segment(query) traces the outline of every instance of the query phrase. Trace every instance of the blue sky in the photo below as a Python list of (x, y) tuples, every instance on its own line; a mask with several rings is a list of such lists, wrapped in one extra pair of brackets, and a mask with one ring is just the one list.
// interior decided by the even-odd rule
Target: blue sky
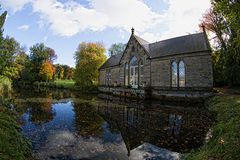
[(37, 43), (44, 42), (49, 47), (53, 48), (59, 57), (55, 63), (67, 64), (71, 66), (75, 66), (73, 56), (79, 43), (84, 42), (100, 42), (104, 44), (107, 49), (111, 44), (121, 42), (126, 44), (133, 26), (137, 35), (151, 42), (182, 35), (198, 32), (199, 28), (198, 25), (202, 15), (210, 6), (209, 0), (194, 1), (192, 0), (0, 0), (2, 7), (1, 11), (8, 10), (8, 17), (4, 27), (5, 29), (4, 34), (13, 37), (24, 46), (28, 49), (31, 46)]

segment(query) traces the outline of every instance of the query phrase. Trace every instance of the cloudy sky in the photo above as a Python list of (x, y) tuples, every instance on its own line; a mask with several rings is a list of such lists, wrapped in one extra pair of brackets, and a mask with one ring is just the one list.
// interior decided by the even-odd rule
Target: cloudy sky
[(199, 31), (198, 25), (203, 13), (210, 7), (210, 0), (0, 0), (2, 8), (1, 12), (8, 10), (8, 16), (5, 25), (5, 34), (13, 37), (23, 45), (28, 48), (34, 44), (41, 42), (54, 49), (58, 55), (58, 59), (55, 63), (67, 64), (71, 66), (75, 65), (73, 55), (79, 43), (84, 42), (102, 42), (107, 49), (111, 44), (121, 42), (126, 44), (133, 26), (136, 34), (150, 42), (153, 42), (168, 38), (194, 33)]

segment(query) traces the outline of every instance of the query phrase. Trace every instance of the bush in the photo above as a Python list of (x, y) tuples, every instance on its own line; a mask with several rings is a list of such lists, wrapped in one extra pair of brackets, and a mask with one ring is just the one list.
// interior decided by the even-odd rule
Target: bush
[(0, 76), (0, 100), (2, 100), (6, 98), (8, 98), (9, 92), (11, 91), (12, 87), (12, 82), (9, 78), (2, 76)]
[(1, 136), (0, 143), (0, 159), (3, 160), (23, 160), (27, 159), (31, 157), (31, 144), (24, 138), (20, 132), (20, 127), (17, 123), (17, 115), (12, 111), (6, 108), (7, 107), (0, 106), (0, 138)]

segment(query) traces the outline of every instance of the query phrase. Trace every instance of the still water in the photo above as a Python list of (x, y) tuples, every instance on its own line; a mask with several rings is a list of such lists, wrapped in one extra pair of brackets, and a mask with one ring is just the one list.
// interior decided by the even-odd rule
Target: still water
[(22, 127), (22, 132), (32, 143), (34, 155), (37, 159), (58, 159), (75, 160), (98, 159), (121, 160), (130, 159), (135, 160), (146, 159), (169, 159), (171, 160), (180, 159), (181, 155), (201, 146), (204, 143), (206, 135), (212, 123), (211, 114), (204, 108), (202, 104), (181, 104), (152, 101), (151, 102), (122, 99), (105, 95), (82, 95), (77, 93), (64, 91), (46, 91), (42, 92), (26, 91), (16, 91), (14, 105), (18, 113), (22, 115), (21, 125)]

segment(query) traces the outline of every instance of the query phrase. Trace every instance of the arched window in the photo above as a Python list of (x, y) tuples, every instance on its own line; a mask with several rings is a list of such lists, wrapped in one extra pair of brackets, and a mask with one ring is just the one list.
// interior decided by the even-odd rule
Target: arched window
[(109, 80), (108, 78), (109, 84), (110, 87), (111, 83), (111, 71), (109, 70), (108, 76)]
[(130, 61), (130, 83), (133, 88), (137, 88), (138, 86), (138, 62), (136, 57), (134, 55)]
[(139, 70), (140, 68), (139, 73), (140, 71), (139, 76), (140, 74), (139, 79), (139, 84), (142, 85), (143, 81), (142, 83), (143, 79), (143, 74), (144, 76), (143, 72), (144, 74), (144, 67), (142, 58), (139, 62)]
[(177, 87), (178, 85), (178, 69), (177, 64), (174, 60), (171, 64), (171, 86), (173, 87)]
[(179, 87), (185, 87), (185, 65), (183, 61), (180, 61), (179, 64)]
[(124, 82), (125, 86), (128, 86), (128, 76), (129, 74), (128, 63), (125, 63), (124, 68), (124, 76), (125, 84)]
[(105, 83), (107, 86), (111, 85), (111, 72), (112, 71), (108, 70), (106, 72), (106, 78)]
[(138, 65), (137, 60), (138, 59), (134, 56), (133, 56), (130, 62), (131, 66), (135, 66)]

